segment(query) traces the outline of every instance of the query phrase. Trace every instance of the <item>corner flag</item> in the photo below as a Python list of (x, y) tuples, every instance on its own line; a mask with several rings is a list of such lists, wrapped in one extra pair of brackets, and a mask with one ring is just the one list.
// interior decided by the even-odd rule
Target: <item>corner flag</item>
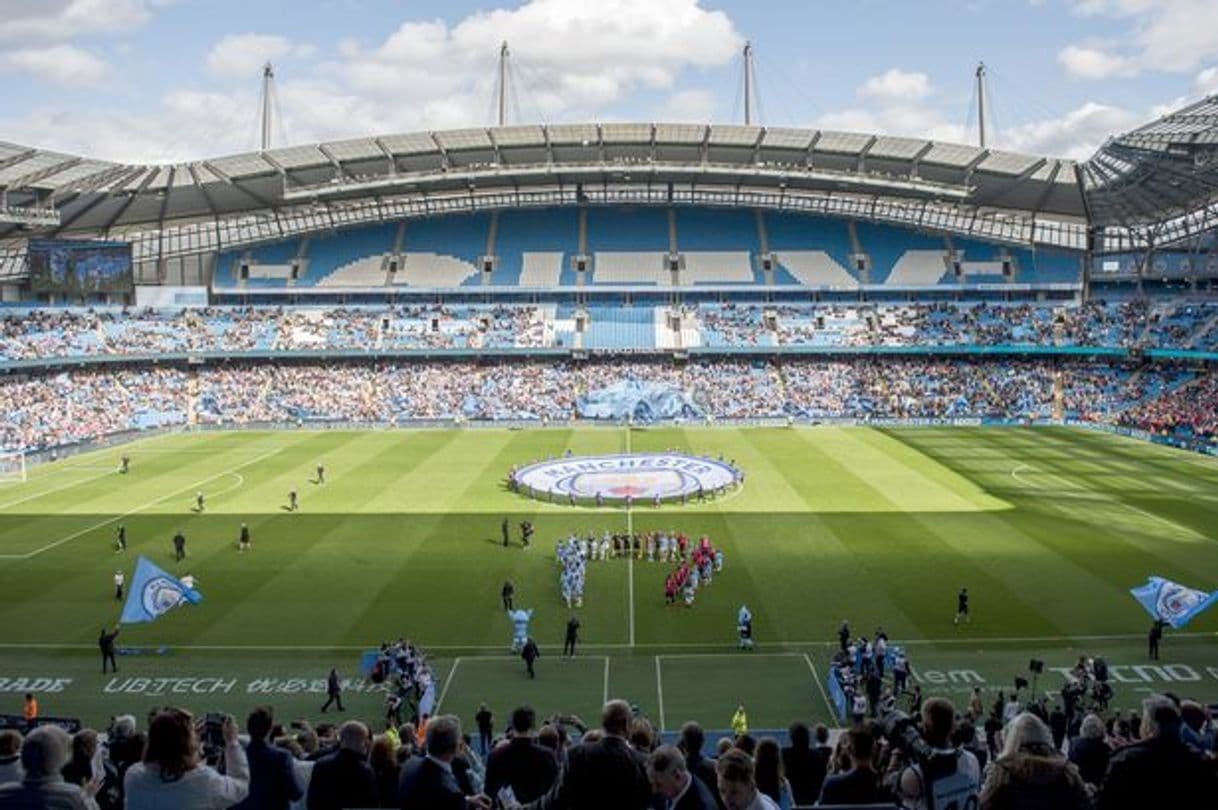
[(120, 623), (134, 623), (151, 622), (170, 610), (184, 603), (197, 604), (202, 600), (202, 594), (188, 587), (176, 577), (166, 572), (141, 555), (138, 560), (128, 597), (120, 618)]
[(1154, 618), (1163, 620), (1175, 629), (1181, 629), (1193, 618), (1218, 601), (1218, 591), (1210, 593), (1189, 588), (1178, 583), (1159, 577), (1151, 576), (1145, 585), (1131, 589), (1130, 593)]

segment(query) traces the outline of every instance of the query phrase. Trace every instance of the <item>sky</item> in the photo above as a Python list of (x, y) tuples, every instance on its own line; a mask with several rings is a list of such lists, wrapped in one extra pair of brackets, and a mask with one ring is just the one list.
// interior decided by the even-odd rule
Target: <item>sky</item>
[(258, 148), (261, 65), (270, 60), (276, 71), (273, 146), (399, 132), (493, 125), (498, 45), (509, 42), (508, 123), (641, 121), (744, 123), (742, 46), (753, 43), (756, 72), (754, 122), (977, 142), (973, 72), (979, 60), (987, 64), (987, 132), (990, 147), (1084, 159), (1107, 138), (1207, 94), (1218, 93), (1218, 0), (522, 0), (0, 0), (0, 140), (124, 162), (161, 163), (219, 156)]

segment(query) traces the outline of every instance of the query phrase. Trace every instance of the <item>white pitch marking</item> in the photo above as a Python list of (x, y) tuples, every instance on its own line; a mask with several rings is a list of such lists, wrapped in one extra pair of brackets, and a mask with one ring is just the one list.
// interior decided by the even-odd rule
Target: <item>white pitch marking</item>
[[(633, 562), (634, 556), (632, 549), (628, 548), (628, 595), (629, 647), (635, 646), (635, 623)], [(633, 509), (631, 505), (627, 505), (626, 511), (627, 515), (627, 542), (629, 547), (634, 533), (633, 526)], [(628, 456), (631, 451), (631, 429), (627, 425), (626, 432), (626, 452)]]
[(461, 661), (461, 657), (454, 658), (454, 660), (436, 703), (434, 709), (437, 713), (442, 705), (456, 670)]
[(666, 731), (665, 714), (663, 696), (661, 669), (661, 656), (655, 656), (657, 696), (658, 702), (660, 732)]
[(1079, 487), (1073, 482), (1061, 475), (1036, 470), (1025, 463), (1021, 463), (1011, 470), (1011, 476), (1019, 483), (1026, 488), (1038, 491), (1048, 491), (1044, 488), (1027, 482), (1017, 474), (1021, 469), (1051, 477), (1068, 485), (1069, 492), (1054, 492), (1055, 497), (1064, 496), (1090, 498), (1113, 504), (1180, 532), (1202, 540), (1209, 540), (1210, 538), (1191, 528), (1158, 514), (1146, 510), (1103, 492), (1086, 486)]
[[(988, 644), (1019, 644), (1034, 643), (1057, 644), (1070, 642), (1144, 640), (1145, 634), (1133, 634), (988, 638), (903, 639), (902, 645), (953, 645), (972, 644), (982, 648)], [(169, 644), (173, 649), (207, 651), (302, 651), (374, 650), (380, 642), (376, 641), (361, 645), (213, 645)], [(724, 652), (702, 654), (703, 657), (741, 657), (736, 644), (718, 643), (672, 642), (668, 643), (643, 643), (634, 646), (641, 649), (670, 649), (681, 648), (720, 649)], [(41, 649), (60, 650), (81, 649), (96, 650), (96, 644), (0, 642), (0, 649)], [(502, 658), (502, 648), (498, 646), (472, 645), (438, 645), (424, 644), (427, 650), (488, 652), (487, 658)], [(815, 640), (809, 641), (767, 642), (769, 646), (789, 648), (810, 647), (838, 647), (838, 641)], [(1174, 640), (1194, 641), (1218, 639), (1218, 631), (1171, 633), (1170, 638)], [(580, 644), (584, 649), (629, 649), (631, 645), (620, 643)], [(661, 656), (666, 658), (691, 657), (698, 654), (673, 653)], [(541, 644), (541, 650), (561, 650), (561, 645)], [(791, 656), (799, 653), (761, 653), (749, 654), (753, 656), (780, 655)], [(161, 646), (162, 642), (150, 642), (133, 647), (148, 647)]]
[(603, 699), (602, 704), (608, 703), (609, 698), (609, 684), (610, 662), (610, 656), (604, 656), (603, 694)]
[(116, 472), (114, 469), (107, 469), (106, 472), (101, 473), (45, 490), (40, 491), (15, 500), (0, 504), (0, 510), (6, 509), (50, 494), (68, 489), (88, 483)]
[[(68, 535), (31, 552), (24, 554), (14, 554), (0, 555), (0, 559), (29, 559), (66, 543), (83, 535), (116, 522), (121, 519), (144, 510), (182, 493), (199, 487), (214, 479), (228, 475), (236, 475), (235, 471), (259, 462), (280, 452), (284, 448), (277, 448), (227, 470), (212, 475), (166, 494), (135, 508)], [(227, 491), (231, 491), (231, 486)]]
[(817, 685), (819, 691), (831, 716), (836, 716), (836, 712), (824, 686), (819, 679), (818, 675), (813, 662), (808, 654), (804, 653), (802, 657), (806, 663), (812, 675), (812, 678)]

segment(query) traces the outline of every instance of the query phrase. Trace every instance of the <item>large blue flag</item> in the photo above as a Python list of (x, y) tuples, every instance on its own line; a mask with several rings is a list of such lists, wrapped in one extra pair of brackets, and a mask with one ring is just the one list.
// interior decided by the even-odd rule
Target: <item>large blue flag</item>
[(1178, 583), (1159, 577), (1151, 576), (1145, 585), (1131, 589), (1131, 594), (1154, 618), (1163, 620), (1175, 629), (1181, 629), (1193, 618), (1218, 601), (1218, 591), (1210, 593), (1189, 588)]
[(198, 604), (202, 599), (202, 594), (141, 556), (138, 560), (128, 596), (120, 619), (120, 623), (135, 623), (150, 622), (183, 603)]

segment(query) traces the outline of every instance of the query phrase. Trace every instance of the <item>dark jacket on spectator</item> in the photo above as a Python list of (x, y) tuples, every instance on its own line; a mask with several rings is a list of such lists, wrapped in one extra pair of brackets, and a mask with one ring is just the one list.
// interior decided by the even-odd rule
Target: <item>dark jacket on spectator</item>
[(687, 770), (701, 781), (709, 790), (718, 808), (723, 807), (718, 788), (716, 767), (714, 760), (704, 756), (699, 752), (686, 756), (686, 762)]
[(403, 766), (398, 795), (398, 806), (404, 810), (465, 810), (466, 806), (465, 796), (453, 774), (428, 757), (412, 757)]
[(518, 801), (525, 803), (538, 799), (552, 786), (557, 775), (557, 763), (552, 751), (538, 744), (528, 737), (517, 737), (495, 747), (490, 753), (487, 762), (484, 793), (494, 798), (501, 788), (510, 785)]
[(800, 805), (812, 805), (819, 796), (826, 773), (830, 749), (817, 747), (801, 748), (787, 747), (782, 749), (782, 755), (784, 774), (790, 783), (795, 804)]
[(684, 794), (676, 803), (671, 806), (671, 810), (716, 810), (718, 805), (713, 794), (704, 782), (691, 774), (691, 782)]
[(1084, 783), (1076, 768), (1059, 754), (1043, 756), (1022, 751), (995, 760), (985, 780), (980, 796), (980, 807), (984, 810), (1086, 810), (1092, 806)]
[(249, 793), (246, 799), (235, 806), (236, 810), (287, 810), (291, 802), (301, 798), (304, 792), (295, 771), (292, 755), (286, 750), (269, 745), (263, 740), (254, 739), (245, 747), (250, 771)]
[(401, 767), (396, 762), (389, 766), (382, 768), (373, 767), (378, 797), (377, 807), (397, 807)]
[(1103, 781), (1111, 754), (1111, 750), (1105, 741), (1097, 739), (1078, 737), (1071, 742), (1068, 757), (1077, 767), (1081, 776), (1085, 782), (1094, 785), (1100, 785)]
[(855, 768), (845, 773), (828, 776), (824, 781), (818, 803), (827, 805), (846, 804), (872, 804), (892, 801), (893, 795), (881, 786), (878, 773), (871, 769), (863, 770)]
[(582, 743), (570, 749), (566, 768), (551, 790), (537, 801), (527, 806), (532, 810), (640, 810), (649, 806), (652, 794), (650, 781), (646, 769), (646, 757), (631, 748), (626, 739), (610, 735), (594, 743)]
[(1213, 776), (1199, 757), (1192, 753), (1178, 738), (1156, 737), (1120, 749), (1111, 756), (1107, 774), (1097, 805), (1100, 810), (1130, 810), (1157, 807), (1194, 807), (1200, 798), (1211, 794), (1214, 789)]
[(377, 806), (377, 795), (375, 777), (370, 766), (364, 758), (350, 750), (342, 749), (318, 759), (314, 766), (309, 785), (307, 803), (308, 810), (339, 810), (352, 807), (367, 808)]

